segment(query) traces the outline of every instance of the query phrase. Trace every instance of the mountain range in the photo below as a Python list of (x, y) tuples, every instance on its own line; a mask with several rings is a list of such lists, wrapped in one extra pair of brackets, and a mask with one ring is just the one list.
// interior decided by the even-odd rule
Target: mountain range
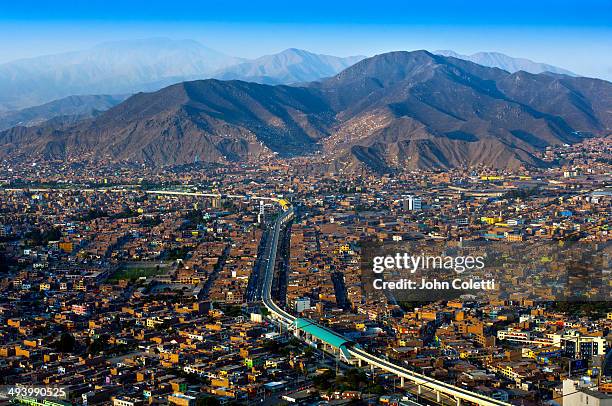
[(228, 56), (190, 40), (179, 41), (158, 38), (154, 39), (105, 43), (84, 51), (78, 51), (19, 60), (0, 65), (0, 106), (7, 110), (29, 107), (72, 95), (95, 94), (122, 94), (153, 90), (184, 80), (200, 78), (204, 74), (208, 75), (217, 70), (241, 62), (241, 59)]
[(421, 168), (430, 169), (483, 165), (500, 168), (545, 165), (535, 155), (548, 145), (579, 142), (583, 137), (608, 135), (612, 124), (612, 84), (602, 80), (546, 73), (532, 74), (522, 71), (513, 73), (423, 51), (386, 53), (362, 60), (327, 79), (293, 86), (260, 84), (242, 81), (199, 80), (179, 83), (151, 93), (139, 93), (93, 118), (77, 122), (47, 123), (34, 127), (17, 127), (0, 132), (0, 157), (26, 158), (37, 156), (49, 159), (77, 159), (85, 156), (93, 159), (140, 161), (159, 166), (195, 162), (259, 161), (277, 155), (289, 158), (307, 156), (313, 169), (336, 172), (355, 172), (365, 170), (384, 172)]
[(0, 130), (16, 126), (30, 126), (39, 125), (50, 119), (69, 121), (77, 121), (95, 116), (118, 104), (131, 95), (84, 95), (82, 96), (70, 96), (38, 106), (30, 107), (19, 110), (0, 112)]
[(288, 84), (312, 81), (332, 76), (366, 57), (362, 56), (355, 56), (342, 58), (328, 55), (315, 54), (302, 50), (291, 48), (277, 54), (265, 56), (233, 66), (224, 69), (214, 74), (214, 78), (225, 80), (239, 80), (267, 84)]
[(448, 50), (441, 50), (433, 52), (436, 54), (470, 61), (488, 67), (496, 67), (507, 71), (511, 73), (522, 71), (535, 74), (548, 72), (558, 74), (562, 74), (572, 76), (577, 76), (576, 74), (568, 70), (548, 64), (535, 62), (524, 58), (516, 58), (497, 52), (480, 52), (469, 55), (464, 55)]
[(278, 54), (266, 56), (253, 60), (229, 56), (204, 46), (194, 40), (174, 40), (163, 38), (104, 43), (87, 50), (24, 59), (0, 65), (0, 111), (23, 109), (73, 95), (112, 94), (130, 94), (142, 91), (153, 91), (178, 82), (205, 78), (238, 79), (271, 84), (306, 82), (333, 75), (364, 57), (352, 57), (344, 58), (316, 54), (301, 50), (289, 49)]
[[(175, 83), (190, 80), (212, 78), (224, 80), (239, 80), (267, 84), (292, 84), (309, 82), (332, 76), (366, 57), (362, 56), (341, 57), (319, 54), (293, 48), (278, 53), (249, 60), (224, 54), (192, 40), (175, 40), (164, 38), (146, 39), (103, 43), (87, 50), (42, 56), (0, 64), (0, 111), (13, 111), (43, 104), (73, 95), (131, 94), (143, 91), (154, 91)], [(575, 75), (565, 69), (493, 52), (482, 52), (468, 56), (449, 51), (437, 51), (438, 54), (471, 61), (485, 66), (501, 68), (511, 73), (521, 70), (532, 73), (552, 72), (560, 74)]]

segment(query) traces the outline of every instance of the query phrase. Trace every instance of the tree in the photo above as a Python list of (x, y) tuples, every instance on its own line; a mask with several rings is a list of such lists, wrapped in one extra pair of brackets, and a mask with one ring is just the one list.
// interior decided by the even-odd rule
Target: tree
[(239, 306), (227, 306), (224, 310), (225, 315), (229, 317), (237, 317), (242, 315), (242, 308)]
[(9, 259), (4, 253), (0, 253), (0, 273), (7, 273), (9, 270), (9, 266), (14, 265), (15, 261)]
[(74, 337), (69, 333), (67, 332), (63, 332), (56, 344), (56, 349), (60, 352), (64, 352), (69, 353), (73, 351), (75, 346), (76, 341)]
[(308, 358), (312, 358), (314, 355), (314, 350), (312, 347), (308, 346), (306, 347), (305, 347), (303, 352), (305, 357)]
[(220, 401), (216, 398), (211, 396), (203, 396), (205, 397), (201, 397), (196, 400), (196, 406), (216, 406), (220, 405)]
[(343, 385), (347, 387), (348, 389), (353, 390), (359, 390), (362, 384), (366, 384), (368, 381), (367, 377), (364, 371), (354, 368), (352, 368), (345, 373), (344, 376), (338, 379), (338, 383)]
[(54, 227), (50, 227), (52, 228), (42, 231), (40, 229), (36, 228), (27, 233), (26, 233), (25, 237), (31, 240), (34, 246), (43, 246), (47, 245), (51, 241), (57, 241), (62, 237), (62, 233), (60, 229)]
[(370, 393), (381, 395), (385, 394), (386, 392), (385, 388), (381, 385), (379, 384), (375, 384), (377, 385), (373, 385), (369, 390)]
[(317, 375), (312, 378), (313, 384), (319, 389), (331, 389), (336, 375), (334, 371), (330, 370), (327, 370), (322, 373)]
[(93, 340), (90, 344), (87, 352), (92, 355), (96, 355), (98, 354), (107, 348), (108, 339), (108, 335), (103, 335)]

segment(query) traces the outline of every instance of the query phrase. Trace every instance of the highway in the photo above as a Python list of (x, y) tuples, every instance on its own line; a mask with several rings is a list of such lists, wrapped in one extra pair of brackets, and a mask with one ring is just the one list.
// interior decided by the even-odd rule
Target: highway
[[(401, 378), (403, 383), (407, 380), (417, 385), (429, 389), (437, 394), (437, 403), (441, 403), (443, 395), (454, 398), (458, 406), (462, 401), (485, 406), (510, 406), (511, 404), (488, 397), (429, 377), (412, 371), (369, 353), (352, 344), (348, 349), (349, 353), (357, 359), (359, 363), (364, 362), (370, 365), (394, 374)], [(296, 318), (276, 304), (272, 298), (272, 289), (278, 242), (282, 227), (294, 217), (293, 209), (289, 208), (281, 213), (275, 223), (271, 237), (271, 247), (268, 254), (262, 298), (263, 303), (274, 318), (283, 324), (286, 328), (293, 324)]]
[(287, 210), (283, 211), (275, 223), (271, 235), (271, 240), (270, 249), (268, 253), (267, 263), (265, 269), (265, 275), (262, 298), (263, 303), (273, 316), (286, 325), (286, 327), (292, 324), (297, 319), (277, 305), (272, 299), (272, 288), (277, 251), (281, 228), (285, 224), (293, 218), (294, 213), (292, 207)]

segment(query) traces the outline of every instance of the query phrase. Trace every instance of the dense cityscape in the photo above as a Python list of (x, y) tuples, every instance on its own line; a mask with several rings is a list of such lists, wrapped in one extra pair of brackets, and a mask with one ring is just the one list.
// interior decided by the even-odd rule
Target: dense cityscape
[[(370, 404), (405, 405), (512, 404), (612, 404), (612, 309), (610, 305), (610, 243), (612, 144), (610, 137), (546, 148), (540, 159), (556, 164), (550, 168), (504, 171), (478, 167), (434, 171), (410, 170), (390, 175), (366, 174), (356, 176), (309, 172), (302, 158), (270, 160), (266, 163), (209, 164), (197, 162), (160, 168), (138, 163), (23, 159), (0, 161), (0, 383), (6, 388), (22, 385), (63, 388), (63, 396), (44, 401), (47, 406), (74, 404), (128, 406), (150, 404), (190, 406), (220, 404)], [(503, 268), (508, 294), (473, 300), (464, 297), (445, 300), (401, 301), (365, 294), (361, 253), (365, 242), (397, 243), (429, 239), (451, 245), (461, 241), (492, 241), (506, 246), (577, 241), (604, 247), (598, 300), (554, 300), (552, 282), (536, 286), (537, 279), (522, 270)], [(20, 403), (38, 405), (34, 397), (20, 396)]]

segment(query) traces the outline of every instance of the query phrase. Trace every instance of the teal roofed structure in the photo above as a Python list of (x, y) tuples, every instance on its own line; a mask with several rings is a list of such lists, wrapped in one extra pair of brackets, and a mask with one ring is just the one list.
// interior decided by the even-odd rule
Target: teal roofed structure
[(297, 330), (307, 333), (326, 344), (339, 349), (347, 359), (351, 357), (347, 350), (347, 345), (352, 344), (352, 341), (346, 339), (345, 337), (326, 328), (318, 325), (313, 321), (307, 319), (297, 318), (294, 323)]

